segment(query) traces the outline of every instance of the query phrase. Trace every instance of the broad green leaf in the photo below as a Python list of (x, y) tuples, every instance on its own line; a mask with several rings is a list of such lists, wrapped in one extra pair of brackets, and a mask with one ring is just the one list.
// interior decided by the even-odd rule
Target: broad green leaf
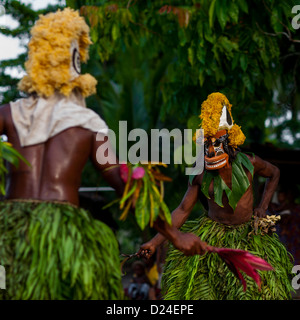
[(211, 183), (211, 182), (216, 175), (217, 174), (211, 173), (213, 172), (209, 172), (206, 170), (205, 169), (204, 173), (201, 186), (201, 190), (205, 196), (209, 199), (210, 199), (209, 194), (209, 187)]
[(238, 161), (242, 164), (248, 169), (252, 176), (253, 178), (254, 172), (254, 167), (249, 159), (246, 155), (241, 152), (240, 151), (237, 155), (237, 161)]
[(219, 206), (223, 207), (222, 198), (224, 190), (226, 194), (230, 205), (234, 211), (237, 204), (240, 199), (249, 187), (250, 183), (246, 173), (241, 164), (241, 162), (244, 162), (250, 170), (252, 165), (249, 160), (249, 158), (247, 162), (243, 156), (239, 156), (238, 161), (237, 159), (233, 162), (232, 167), (232, 190), (229, 188), (218, 173), (219, 172), (210, 172), (206, 171), (204, 172), (201, 190), (205, 196), (210, 200), (208, 191), (210, 183), (213, 179), (214, 196), (214, 200)]
[(221, 181), (218, 181), (222, 179), (221, 178), (219, 175), (214, 178), (214, 202), (218, 204), (221, 207), (223, 207), (222, 198), (224, 189), (219, 187), (216, 187), (221, 185)]
[(244, 170), (241, 166), (234, 162), (232, 166), (232, 191), (229, 197), (228, 196), (230, 206), (235, 210), (236, 206), (238, 202), (241, 198), (248, 188), (250, 184), (249, 180)]

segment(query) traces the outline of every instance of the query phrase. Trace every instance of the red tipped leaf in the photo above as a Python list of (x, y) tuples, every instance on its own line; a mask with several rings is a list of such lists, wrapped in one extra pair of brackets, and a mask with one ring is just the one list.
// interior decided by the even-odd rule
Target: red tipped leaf
[(218, 248), (208, 246), (208, 251), (218, 253), (220, 257), (221, 257), (228, 267), (242, 283), (245, 291), (246, 289), (246, 283), (244, 279), (239, 270), (239, 269), (244, 272), (249, 276), (254, 279), (258, 286), (259, 290), (261, 286), (261, 279), (259, 275), (256, 270), (273, 270), (273, 267), (263, 259), (253, 255), (246, 251), (238, 249)]

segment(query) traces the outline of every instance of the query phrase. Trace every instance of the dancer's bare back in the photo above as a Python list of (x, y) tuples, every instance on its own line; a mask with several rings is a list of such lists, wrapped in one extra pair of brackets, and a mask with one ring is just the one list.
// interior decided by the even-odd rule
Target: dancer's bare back
[(21, 147), (17, 132), (13, 123), (9, 103), (0, 107), (0, 134), (5, 134), (12, 145), (17, 150), (26, 158), (31, 165), (30, 167), (21, 161), (19, 167), (10, 166), (10, 172), (8, 180), (7, 193), (6, 197), (9, 199), (28, 199), (51, 200), (66, 201), (78, 206), (78, 189), (80, 186), (82, 171), (89, 158), (97, 168), (100, 170), (107, 181), (120, 195), (123, 189), (123, 184), (120, 178), (118, 167), (103, 171), (103, 170), (110, 166), (109, 164), (101, 165), (97, 162), (96, 155), (97, 150), (104, 141), (96, 141), (96, 133), (89, 130), (78, 127), (73, 127), (63, 131), (46, 141), (47, 142), (25, 147)]

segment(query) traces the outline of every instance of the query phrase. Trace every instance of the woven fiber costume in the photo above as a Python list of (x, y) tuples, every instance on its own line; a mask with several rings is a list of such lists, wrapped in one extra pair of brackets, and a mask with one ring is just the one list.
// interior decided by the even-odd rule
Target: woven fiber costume
[(269, 181), (265, 186), (265, 191), (260, 207), (257, 212), (265, 212), (279, 179), (278, 169), (265, 161), (254, 155), (249, 156), (238, 151), (237, 147), (243, 143), (245, 139), (240, 127), (233, 123), (230, 103), (222, 93), (213, 93), (203, 102), (201, 111), (202, 127), (204, 131), (205, 169), (202, 174), (194, 177), (185, 197), (181, 210), (189, 206), (188, 202), (196, 201), (199, 185), (199, 192), (208, 204), (208, 213), (193, 221), (188, 221), (182, 226), (181, 231), (193, 233), (212, 246), (245, 250), (265, 260), (273, 267), (273, 271), (258, 271), (261, 278), (261, 287), (260, 289), (250, 277), (246, 276), (247, 290), (244, 291), (238, 279), (219, 256), (206, 253), (200, 256), (187, 257), (171, 246), (168, 253), (162, 280), (162, 286), (164, 299), (194, 300), (201, 299), (226, 300), (291, 299), (291, 273), (292, 265), (290, 256), (274, 231), (275, 216), (266, 217), (253, 214), (253, 203), (252, 178), (254, 173), (267, 177)]
[(1, 108), (0, 113), (5, 122), (4, 131), (14, 146), (31, 163), (31, 167), (12, 168), (12, 176), (8, 186), (7, 199), (0, 204), (0, 265), (4, 266), (6, 271), (6, 290), (0, 290), (0, 298), (5, 299), (121, 299), (123, 295), (119, 258), (118, 243), (113, 233), (107, 225), (93, 219), (90, 213), (78, 207), (77, 199), (81, 172), (93, 148), (94, 136), (97, 132), (106, 133), (108, 129), (104, 121), (94, 112), (86, 108), (84, 98), (96, 92), (96, 81), (90, 74), (80, 75), (80, 63), (88, 60), (88, 48), (91, 43), (89, 36), (89, 29), (83, 18), (75, 10), (67, 9), (41, 16), (31, 31), (32, 38), (29, 43), (29, 57), (26, 63), (27, 75), (20, 81), (19, 88), (29, 94), (29, 98), (23, 98)]

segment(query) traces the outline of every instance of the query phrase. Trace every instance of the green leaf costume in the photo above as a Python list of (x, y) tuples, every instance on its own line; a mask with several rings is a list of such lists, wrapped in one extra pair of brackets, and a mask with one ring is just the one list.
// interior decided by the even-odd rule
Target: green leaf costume
[(0, 299), (27, 300), (62, 300), (66, 299), (81, 300), (85, 299), (102, 300), (122, 299), (123, 295), (118, 245), (116, 238), (110, 228), (100, 221), (93, 219), (89, 213), (83, 209), (71, 205), (54, 202), (31, 201), (19, 200), (0, 203), (0, 265), (4, 265), (6, 272), (6, 290), (0, 290)]
[[(252, 300), (291, 299), (291, 293), (293, 289), (291, 285), (292, 258), (278, 238), (277, 233), (265, 234), (259, 229), (254, 233), (254, 219), (240, 225), (227, 225), (214, 221), (204, 214), (194, 221), (188, 221), (182, 226), (181, 231), (195, 234), (210, 245), (218, 247), (246, 250), (255, 255), (264, 259), (273, 266), (274, 271), (258, 271), (262, 281), (261, 291), (250, 277), (246, 276), (247, 288), (245, 293), (241, 284), (218, 255), (205, 253), (201, 256), (197, 255), (190, 257), (185, 255), (171, 245), (169, 249), (164, 269), (162, 281), (163, 296), (165, 300)], [(229, 203), (234, 211), (238, 202), (249, 187), (250, 183), (245, 171), (244, 166), (253, 176), (254, 168), (246, 154), (239, 152), (235, 160), (232, 164), (232, 189), (229, 188), (216, 171), (205, 171), (201, 188), (204, 195), (209, 198), (208, 190), (212, 180), (214, 187), (214, 201), (223, 208), (222, 197), (225, 191)]]

